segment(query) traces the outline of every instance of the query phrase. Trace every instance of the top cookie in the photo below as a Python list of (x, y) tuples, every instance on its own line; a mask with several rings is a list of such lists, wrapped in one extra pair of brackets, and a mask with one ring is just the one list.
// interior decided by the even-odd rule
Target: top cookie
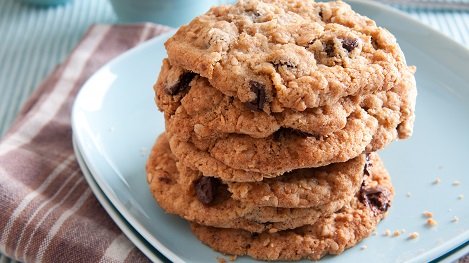
[(287, 109), (302, 111), (311, 108), (333, 104), (343, 97), (377, 92), (392, 89), (409, 71), (403, 54), (393, 35), (386, 30), (377, 26), (373, 21), (352, 11), (349, 5), (343, 2), (316, 3), (310, 0), (249, 0), (240, 2), (235, 5), (226, 5), (214, 7), (205, 14), (196, 18), (189, 24), (180, 28), (176, 34), (165, 43), (169, 59), (172, 64), (207, 78), (213, 86), (228, 96), (236, 96), (253, 110), (262, 110), (266, 112), (281, 112)]

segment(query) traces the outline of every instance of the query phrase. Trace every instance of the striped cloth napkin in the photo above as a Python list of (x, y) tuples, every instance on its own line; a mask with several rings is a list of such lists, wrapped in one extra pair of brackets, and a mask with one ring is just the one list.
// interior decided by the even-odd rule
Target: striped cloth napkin
[(171, 28), (150, 24), (135, 24), (131, 25), (93, 25), (66, 60), (56, 68), (50, 76), (44, 80), (24, 106), (11, 128), (0, 143), (0, 252), (11, 258), (24, 262), (147, 262), (148, 260), (130, 241), (120, 230), (108, 215), (94, 196), (80, 170), (72, 147), (71, 110), (74, 99), (81, 86), (96, 70), (111, 59), (144, 41), (169, 30)]

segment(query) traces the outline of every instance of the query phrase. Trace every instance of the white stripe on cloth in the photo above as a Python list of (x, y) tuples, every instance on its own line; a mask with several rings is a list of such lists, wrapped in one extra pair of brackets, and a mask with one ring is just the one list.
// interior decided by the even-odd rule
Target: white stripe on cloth
[(93, 195), (92, 191), (88, 187), (83, 194), (72, 207), (64, 212), (53, 225), (43, 242), (42, 242), (36, 255), (37, 261), (38, 262), (42, 262), (43, 257), (47, 248), (48, 248), (49, 244), (58, 232), (66, 220), (82, 207), (85, 203), (86, 200)]
[(115, 238), (106, 250), (103, 256), (100, 260), (99, 262), (102, 263), (109, 263), (107, 262), (117, 263), (124, 262), (127, 257), (131, 251), (135, 248), (134, 244), (123, 234), (121, 234)]
[(18, 130), (13, 134), (7, 135), (0, 149), (0, 157), (10, 151), (29, 143), (41, 130), (46, 125), (51, 121), (68, 97), (69, 92), (74, 88), (76, 82), (83, 70), (90, 57), (101, 42), (111, 27), (110, 25), (95, 26), (89, 33), (91, 36), (85, 39), (79, 47), (73, 52), (63, 73), (50, 94), (41, 102), (39, 108), (30, 112), (31, 115), (29, 120), (21, 124)]
[(149, 37), (151, 26), (148, 25), (150, 24), (145, 24), (140, 35), (139, 41), (137, 42), (141, 43), (147, 40)]
[(36, 190), (29, 193), (21, 202), (15, 209), (9, 219), (0, 237), (0, 251), (5, 251), (6, 245), (10, 231), (14, 223), (18, 218), (23, 211), (28, 207), (29, 203), (33, 200), (39, 195), (43, 193), (51, 183), (55, 181), (59, 174), (71, 164), (71, 163), (76, 161), (75, 155), (72, 154), (63, 162), (57, 166), (40, 186)]
[[(48, 210), (36, 224), (36, 226), (31, 234), (23, 251), (23, 258), (25, 258), (32, 239), (37, 231), (40, 227), (43, 222), (48, 218), (48, 216), (58, 208), (60, 208), (65, 201), (67, 201), (70, 196), (76, 188), (84, 179), (78, 171), (73, 172), (69, 177), (55, 193), (51, 198), (48, 198), (48, 201), (44, 202), (39, 208), (38, 207), (32, 216), (31, 216), (29, 221), (23, 227), (23, 229), (20, 235), (18, 244), (20, 244), (23, 236), (24, 231), (34, 218), (37, 213), (45, 206), (52, 202), (59, 193), (61, 193), (64, 188), (71, 179), (75, 180), (78, 177), (73, 186), (69, 189), (67, 194), (62, 198), (60, 202), (57, 203)], [(18, 249), (16, 249), (15, 254), (15, 258), (20, 259), (18, 253)]]

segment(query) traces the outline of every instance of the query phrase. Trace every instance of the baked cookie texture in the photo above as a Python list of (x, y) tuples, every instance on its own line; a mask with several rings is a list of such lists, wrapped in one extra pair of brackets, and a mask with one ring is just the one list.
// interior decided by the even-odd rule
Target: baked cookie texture
[(317, 260), (328, 254), (338, 254), (367, 237), (387, 214), (393, 200), (394, 192), (390, 177), (377, 153), (395, 140), (408, 138), (412, 135), (417, 91), (414, 75), (416, 68), (406, 64), (404, 55), (392, 34), (368, 18), (357, 14), (344, 2), (315, 2), (311, 0), (240, 0), (237, 4), (216, 6), (179, 29), (164, 45), (169, 56), (163, 60), (157, 81), (153, 87), (157, 108), (164, 113), (165, 132), (157, 138), (146, 164), (147, 179), (151, 193), (159, 205), (167, 212), (187, 219), (193, 232), (203, 243), (224, 254), (247, 255), (260, 260)]
[(173, 153), (187, 166), (197, 169), (210, 176), (220, 177), (225, 180), (240, 181), (258, 181), (264, 178), (274, 177), (294, 169), (324, 166), (332, 163), (347, 161), (361, 154), (372, 139), (371, 135), (365, 131), (369, 129), (376, 129), (377, 123), (369, 117), (364, 124), (359, 118), (365, 113), (359, 110), (347, 124), (344, 129), (326, 137), (318, 138), (314, 136), (309, 136), (289, 130), (281, 130), (277, 133), (266, 138), (253, 138), (245, 135), (235, 134), (223, 139), (218, 139), (216, 143), (206, 148), (196, 142), (185, 142), (178, 139), (170, 130), (166, 130)]
[(332, 105), (344, 97), (390, 90), (398, 85), (405, 74), (412, 70), (406, 64), (405, 58), (394, 36), (385, 29), (377, 26), (375, 22), (354, 12), (349, 5), (341, 1), (324, 3), (311, 1), (293, 0), (252, 0), (240, 1), (235, 5), (225, 5), (212, 8), (207, 13), (196, 18), (189, 24), (181, 27), (174, 36), (165, 43), (170, 63), (208, 79), (211, 84), (229, 97), (236, 97), (254, 110), (261, 110), (267, 112), (281, 112), (288, 108), (300, 111), (326, 105)]
[[(307, 224), (312, 224), (322, 216), (333, 213), (345, 205), (360, 188), (364, 179), (365, 169), (369, 163), (363, 155), (346, 163), (333, 165), (319, 169), (306, 169), (293, 171), (282, 180), (263, 181), (262, 183), (242, 183), (226, 182), (204, 176), (201, 172), (188, 168), (177, 162), (177, 158), (172, 154), (166, 136), (163, 134), (158, 137), (152, 150), (146, 166), (147, 178), (152, 194), (158, 202), (167, 212), (172, 213), (201, 224), (225, 228), (233, 228), (242, 229), (252, 232), (261, 232), (271, 229), (281, 230), (294, 228)], [(200, 199), (198, 185), (203, 181), (204, 187), (210, 187), (213, 200)], [(256, 194), (264, 192), (264, 196), (258, 201), (253, 198)], [(265, 192), (266, 188), (277, 189), (269, 193)], [(380, 162), (376, 157), (374, 162)], [(279, 202), (274, 199), (284, 199)]]
[[(148, 183), (155, 198), (166, 211), (177, 214), (191, 221), (191, 227), (194, 233), (202, 242), (223, 253), (237, 255), (249, 255), (260, 260), (296, 260), (304, 258), (316, 260), (327, 254), (338, 254), (370, 235), (379, 221), (385, 217), (392, 203), (394, 192), (390, 178), (383, 164), (376, 153), (364, 155), (357, 160), (361, 165), (362, 180), (357, 190), (342, 202), (338, 203), (332, 201), (324, 206), (333, 208), (324, 213), (313, 209), (313, 215), (300, 208), (284, 209), (272, 207), (250, 210), (250, 206), (231, 199), (224, 187), (219, 185), (209, 204), (205, 204), (204, 197), (200, 197), (196, 186), (203, 176), (193, 170), (185, 170), (177, 164), (177, 160), (171, 152), (165, 135), (161, 134), (156, 141), (146, 166)], [(345, 168), (348, 164), (339, 164), (332, 168)], [(302, 178), (300, 175), (297, 187), (301, 185)], [(244, 218), (237, 217), (247, 211)]]
[[(165, 58), (159, 78), (155, 86), (156, 102), (160, 109), (165, 112), (166, 128), (171, 139), (174, 152), (188, 166), (193, 166), (195, 158), (204, 163), (211, 163), (209, 167), (199, 167), (203, 172), (231, 180), (252, 180), (242, 177), (236, 178), (236, 172), (230, 172), (232, 168), (263, 174), (256, 177), (271, 177), (296, 168), (321, 166), (336, 162), (343, 162), (355, 157), (360, 153), (380, 150), (396, 139), (404, 139), (412, 135), (416, 92), (414, 76), (410, 71), (392, 90), (345, 98), (339, 103), (329, 106), (324, 106), (295, 113), (289, 111), (268, 114), (262, 111), (253, 111), (236, 98), (227, 96), (211, 86), (207, 79), (193, 74), (191, 81), (181, 77), (188, 73), (172, 65)], [(179, 83), (186, 83), (177, 94), (168, 94), (167, 89)], [(225, 168), (223, 173), (213, 171), (219, 161), (231, 168)], [(304, 129), (296, 130), (297, 126), (288, 123), (305, 124)], [(191, 158), (181, 147), (192, 148)], [(304, 148), (304, 154), (298, 155), (296, 146)], [(287, 145), (293, 145), (293, 155)], [(176, 72), (176, 78), (185, 80), (171, 80)], [(224, 176), (228, 171), (230, 178)], [(315, 125), (306, 125), (315, 121)]]
[(267, 231), (259, 234), (237, 229), (211, 227), (191, 222), (190, 225), (193, 232), (201, 241), (216, 250), (225, 254), (238, 255), (248, 255), (259, 260), (298, 260), (303, 259), (318, 260), (328, 254), (340, 254), (346, 249), (351, 247), (365, 238), (370, 236), (376, 226), (387, 214), (392, 202), (394, 191), (389, 175), (381, 162), (377, 161), (378, 154), (371, 154), (372, 169), (366, 178), (360, 191), (356, 193), (350, 202), (334, 213), (320, 218), (314, 224), (302, 226), (298, 228), (275, 232)]

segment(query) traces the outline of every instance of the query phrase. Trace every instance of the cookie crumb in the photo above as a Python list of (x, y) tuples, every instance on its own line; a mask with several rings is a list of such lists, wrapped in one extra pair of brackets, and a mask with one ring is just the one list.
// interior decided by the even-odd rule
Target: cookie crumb
[(454, 216), (453, 218), (453, 222), (458, 222), (459, 220), (457, 216)]
[(401, 233), (401, 231), (399, 230), (397, 230), (393, 232), (393, 236), (395, 237), (400, 235)]
[(225, 258), (216, 256), (215, 257), (219, 263), (226, 263), (227, 262)]
[(428, 218), (432, 218), (433, 216), (433, 214), (431, 212), (425, 211), (424, 210), (423, 215)]
[(274, 228), (271, 228), (267, 231), (270, 233), (274, 233), (278, 232), (278, 229)]
[(409, 235), (409, 239), (414, 239), (418, 237), (419, 237), (419, 233), (417, 232), (413, 232)]
[(362, 247), (361, 245), (361, 250), (364, 250), (368, 248), (366, 247), (368, 246), (364, 245)]
[(372, 234), (376, 236), (378, 233), (376, 230), (375, 231), (374, 230)]
[(440, 178), (436, 178), (434, 183), (437, 184), (439, 184), (441, 182)]
[(427, 225), (432, 226), (438, 225), (436, 224), (438, 223), (434, 220), (430, 218), (430, 219), (427, 220)]
[(229, 259), (231, 261), (235, 261), (237, 259), (237, 255), (232, 255), (234, 256), (230, 256)]
[(454, 180), (453, 185), (457, 185), (456, 186), (461, 184), (461, 182), (459, 181), (455, 181)]
[(402, 229), (401, 232), (404, 233), (406, 232), (406, 229)]
[(463, 199), (464, 197), (463, 193), (462, 195), (461, 193), (458, 197), (458, 199)]
[(386, 230), (385, 230), (384, 234), (385, 236), (389, 236), (391, 233), (392, 232), (388, 229)]
[(218, 262), (221, 263), (226, 263), (227, 262), (225, 258), (218, 258)]
[(147, 156), (148, 152), (148, 148), (144, 147), (140, 148), (140, 155), (143, 157)]

